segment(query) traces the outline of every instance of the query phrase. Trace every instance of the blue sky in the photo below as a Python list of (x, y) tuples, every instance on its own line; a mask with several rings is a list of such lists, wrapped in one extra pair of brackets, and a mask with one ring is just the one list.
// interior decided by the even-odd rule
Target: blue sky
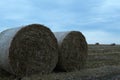
[(2, 31), (9, 28), (18, 27), (24, 25), (35, 23), (43, 24), (47, 26), (53, 31), (67, 31), (76, 30), (80, 31), (84, 34), (86, 38), (88, 43), (95, 43), (97, 42), (105, 44), (117, 43), (120, 44), (120, 36), (119, 38), (120, 30), (120, 0), (1, 0), (0, 3), (0, 16), (1, 14), (0, 21), (0, 31)]

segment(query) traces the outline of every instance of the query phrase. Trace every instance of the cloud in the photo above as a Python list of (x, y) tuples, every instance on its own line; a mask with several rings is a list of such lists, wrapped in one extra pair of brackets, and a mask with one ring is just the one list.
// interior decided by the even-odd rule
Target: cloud
[(113, 32), (111, 33), (114, 33), (114, 31), (118, 30), (116, 29), (120, 30), (120, 26), (119, 28), (120, 22), (119, 24), (120, 16), (120, 1), (118, 0), (104, 0), (100, 2), (99, 5), (93, 7), (92, 9), (92, 13), (94, 13), (93, 17), (92, 15), (93, 18), (91, 19), (97, 18), (101, 20), (94, 20), (93, 23), (94, 25), (92, 26), (96, 25), (94, 26), (99, 25), (97, 26), (101, 27), (101, 29), (106, 30), (112, 30)]
[[(49, 23), (50, 25), (50, 22), (55, 24), (55, 26), (61, 26), (78, 25), (82, 26), (92, 24), (99, 22), (104, 21), (101, 17), (93, 17), (90, 10), (97, 4), (98, 4), (98, 1), (86, 1), (88, 2), (82, 1), (73, 0), (67, 1), (69, 0), (64, 1), (64, 0), (57, 1), (53, 0), (51, 1), (47, 0), (41, 1), (35, 0), (31, 2), (32, 1), (24, 0), (26, 1), (22, 0), (7, 0), (0, 3), (2, 4), (1, 9), (3, 13), (2, 15), (3, 19), (8, 20), (12, 20), (23, 21), (27, 23), (32, 22), (43, 22), (47, 24)], [(6, 6), (4, 5), (8, 5), (8, 8), (3, 6)], [(14, 2), (14, 6), (13, 4)], [(94, 3), (96, 4), (93, 4)], [(9, 5), (10, 4), (12, 5)], [(57, 24), (59, 25), (56, 25)]]
[(100, 5), (93, 7), (93, 10), (91, 11), (96, 11), (96, 15), (101, 17), (108, 18), (113, 17), (111, 18), (115, 17), (116, 18), (118, 16), (120, 16), (120, 0), (105, 0), (101, 2)]
[(30, 1), (26, 0), (16, 0), (18, 1), (14, 0), (3, 0), (5, 1), (1, 1), (0, 4), (0, 11), (1, 13), (0, 14), (2, 19), (9, 20), (15, 20), (24, 19), (29, 16), (30, 11), (33, 9), (33, 6), (32, 6)]
[[(119, 24), (120, 26), (119, 20), (120, 22), (120, 1), (118, 0), (86, 0), (88, 1), (80, 0), (58, 0), (60, 1), (52, 0), (36, 0), (32, 1), (28, 0), (4, 0), (0, 2), (0, 12), (1, 17), (0, 20), (1, 24), (0, 31), (5, 29), (8, 28), (17, 27), (23, 25), (34, 23), (38, 23), (43, 24), (47, 26), (53, 31), (58, 31), (77, 30), (83, 32), (85, 32), (86, 37), (87, 37), (89, 42), (97, 42), (95, 41), (106, 42), (107, 44), (107, 41), (110, 42), (114, 41), (119, 42), (117, 39), (116, 34), (117, 33), (118, 34), (120, 29)], [(94, 41), (93, 39), (92, 37), (94, 37)], [(106, 39), (108, 38), (109, 40)]]
[(113, 13), (111, 14), (118, 12), (116, 11), (120, 10), (120, 0), (105, 0), (101, 6), (100, 7), (100, 12), (107, 13)]

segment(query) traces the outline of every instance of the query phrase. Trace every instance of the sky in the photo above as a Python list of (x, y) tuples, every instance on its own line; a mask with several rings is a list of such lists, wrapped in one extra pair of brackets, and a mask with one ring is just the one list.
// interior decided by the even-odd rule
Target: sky
[(6, 29), (11, 28), (17, 27), (30, 24), (39, 23), (37, 24), (42, 24), (50, 28), (53, 32), (72, 31), (74, 31), (73, 30), (82, 32), (86, 39), (89, 44), (93, 44), (98, 42), (102, 44), (109, 44), (113, 43), (120, 44), (120, 36), (119, 38), (120, 30), (120, 0), (0, 0), (0, 32)]

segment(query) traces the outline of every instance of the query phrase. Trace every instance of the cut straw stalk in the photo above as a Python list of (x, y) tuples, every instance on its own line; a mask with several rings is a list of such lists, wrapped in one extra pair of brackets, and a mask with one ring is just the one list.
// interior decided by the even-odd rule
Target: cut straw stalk
[(55, 71), (60, 71), (58, 70), (62, 71), (60, 70), (65, 71), (76, 71), (81, 69), (85, 67), (84, 66), (86, 62), (87, 57), (87, 53), (88, 49), (86, 40), (84, 36), (81, 32), (77, 31), (71, 31), (67, 32), (54, 32), (55, 37), (56, 36), (59, 46), (59, 58), (57, 66), (55, 69)]
[(18, 76), (27, 76), (33, 74), (39, 73), (44, 74), (49, 73), (53, 70), (56, 65), (58, 58), (58, 48), (57, 41), (54, 35), (51, 31), (51, 30), (44, 26), (39, 24), (32, 24), (30, 25), (29, 25), (17, 28), (10, 29), (3, 31), (0, 35), (0, 67), (1, 67), (6, 70)]

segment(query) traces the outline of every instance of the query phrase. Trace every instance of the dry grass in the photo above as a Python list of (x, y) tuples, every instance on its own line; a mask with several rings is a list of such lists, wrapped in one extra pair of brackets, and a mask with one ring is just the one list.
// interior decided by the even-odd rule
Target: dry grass
[(120, 65), (120, 45), (113, 46), (107, 45), (89, 45), (88, 48), (89, 46), (88, 54), (89, 52), (88, 57), (86, 68), (95, 68), (107, 65), (109, 66), (114, 65)]
[(119, 69), (120, 66), (103, 66), (105, 67), (91, 69), (87, 69), (79, 71), (66, 73), (59, 73), (55, 74), (55, 73), (47, 75), (43, 75), (43, 76), (36, 75), (29, 77), (25, 77), (21, 80), (96, 80), (98, 78), (99, 79), (100, 78), (100, 80), (103, 80), (101, 78), (104, 78), (106, 75), (107, 77), (111, 75), (115, 75), (120, 74), (120, 67)]

